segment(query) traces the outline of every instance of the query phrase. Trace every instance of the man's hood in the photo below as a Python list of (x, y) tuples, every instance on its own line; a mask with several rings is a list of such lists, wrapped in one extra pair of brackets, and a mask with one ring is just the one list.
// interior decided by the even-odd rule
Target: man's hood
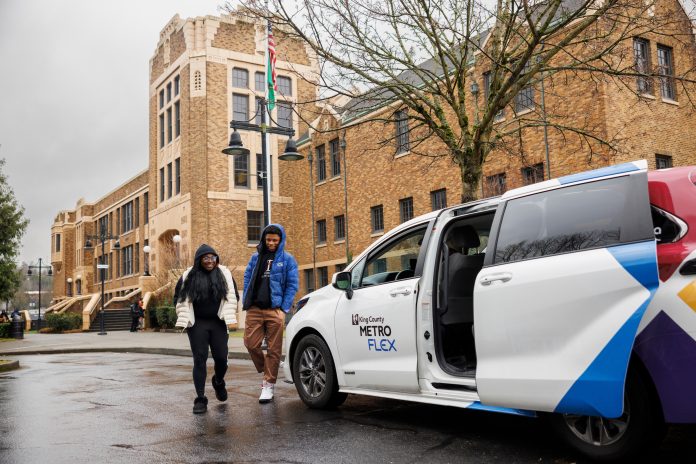
[(259, 254), (261, 254), (267, 251), (265, 243), (265, 238), (267, 231), (270, 227), (275, 227), (279, 229), (281, 233), (280, 236), (281, 237), (280, 242), (276, 251), (276, 254), (280, 254), (283, 252), (286, 239), (286, 234), (284, 228), (279, 224), (269, 224), (262, 232), (260, 241), (257, 247)]

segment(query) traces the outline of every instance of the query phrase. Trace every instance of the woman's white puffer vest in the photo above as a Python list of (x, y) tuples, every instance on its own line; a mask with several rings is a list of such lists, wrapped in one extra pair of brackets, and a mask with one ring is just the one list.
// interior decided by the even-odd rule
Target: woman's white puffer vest
[[(237, 311), (237, 300), (233, 281), (231, 273), (227, 267), (220, 265), (218, 267), (221, 271), (226, 281), (228, 289), (226, 300), (221, 301), (220, 307), (217, 315), (228, 325), (237, 323), (236, 313)], [(183, 329), (191, 327), (195, 324), (195, 317), (192, 303), (188, 298), (183, 301), (177, 301), (176, 307), (177, 321), (175, 326)], [(182, 277), (184, 283), (192, 268), (188, 268), (184, 273)]]

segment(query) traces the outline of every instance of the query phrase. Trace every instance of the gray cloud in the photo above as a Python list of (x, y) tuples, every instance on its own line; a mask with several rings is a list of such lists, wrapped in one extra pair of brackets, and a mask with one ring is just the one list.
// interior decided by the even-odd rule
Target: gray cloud
[(94, 201), (148, 166), (148, 65), (163, 26), (178, 12), (182, 18), (216, 14), (223, 0), (122, 0), (118, 2), (89, 0), (0, 0), (0, 90), (0, 157), (7, 160), (5, 169), (18, 200), (24, 207), (31, 222), (24, 239), (20, 259), (26, 261), (50, 258), (50, 226), (58, 210), (73, 208), (80, 197)]

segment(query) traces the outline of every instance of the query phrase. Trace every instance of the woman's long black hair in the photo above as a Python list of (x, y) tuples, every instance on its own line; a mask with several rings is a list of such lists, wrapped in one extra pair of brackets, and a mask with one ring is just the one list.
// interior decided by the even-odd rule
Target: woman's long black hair
[(179, 298), (179, 302), (188, 299), (195, 304), (199, 302), (208, 300), (217, 301), (225, 301), (228, 290), (228, 285), (221, 270), (216, 266), (213, 270), (209, 272), (204, 269), (201, 264), (200, 259), (197, 259), (191, 270), (184, 281)]

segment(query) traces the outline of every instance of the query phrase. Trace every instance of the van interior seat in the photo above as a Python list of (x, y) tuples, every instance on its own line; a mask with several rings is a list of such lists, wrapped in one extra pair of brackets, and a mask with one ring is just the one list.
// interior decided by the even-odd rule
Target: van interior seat
[(446, 243), (451, 253), (449, 257), (447, 288), (447, 311), (442, 315), (441, 323), (445, 325), (462, 324), (473, 324), (473, 291), (476, 277), (482, 268), (485, 254), (479, 253), (468, 255), (469, 249), (480, 247), (480, 239), (475, 229), (470, 224), (451, 230), (447, 236)]

